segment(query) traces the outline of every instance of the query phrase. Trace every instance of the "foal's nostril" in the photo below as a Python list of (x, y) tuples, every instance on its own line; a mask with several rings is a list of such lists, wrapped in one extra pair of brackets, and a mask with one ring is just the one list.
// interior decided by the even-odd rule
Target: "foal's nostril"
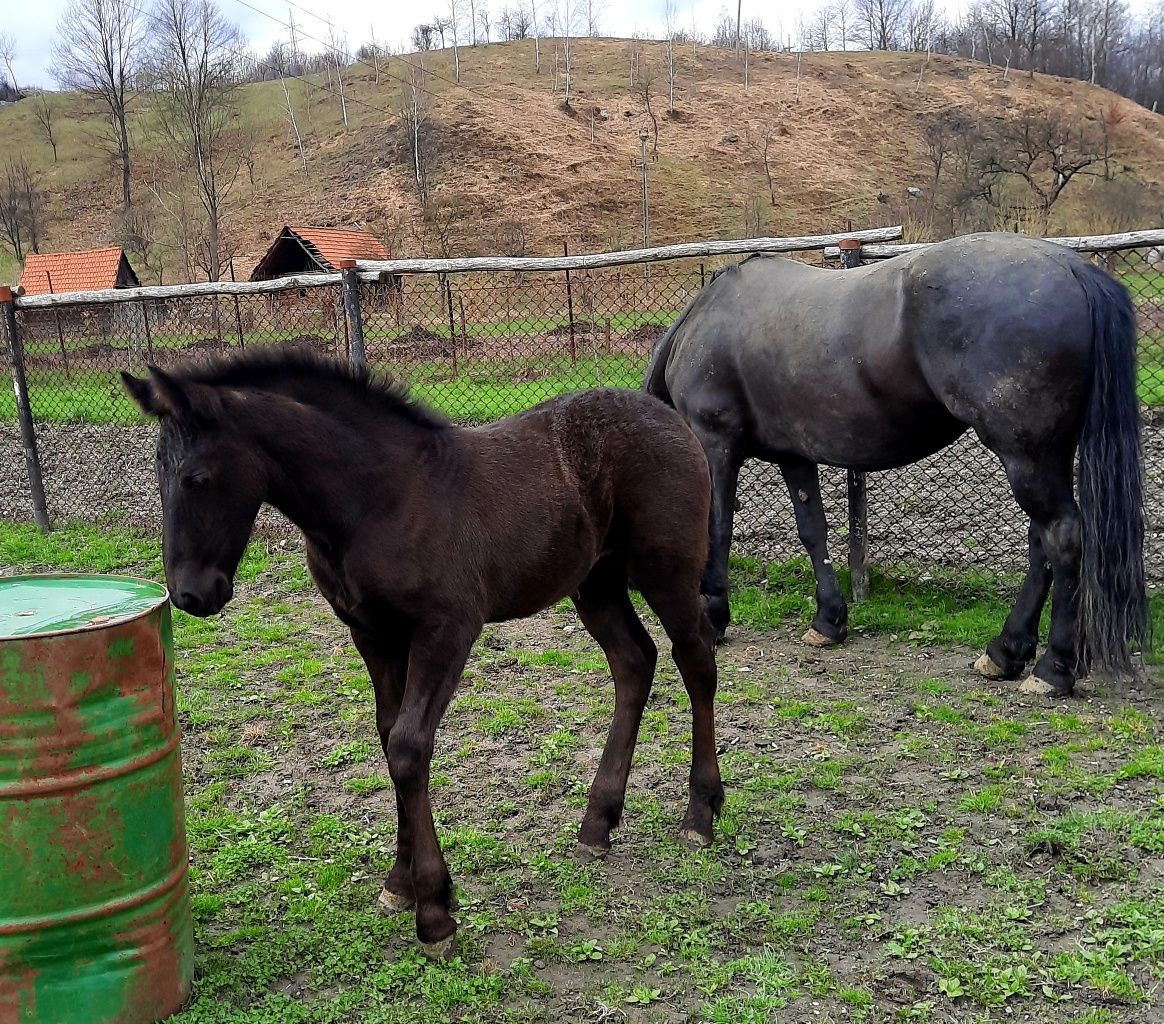
[(204, 603), (200, 597), (195, 593), (191, 591), (180, 591), (175, 598), (175, 602), (179, 609), (196, 616), (202, 614), (204, 607)]

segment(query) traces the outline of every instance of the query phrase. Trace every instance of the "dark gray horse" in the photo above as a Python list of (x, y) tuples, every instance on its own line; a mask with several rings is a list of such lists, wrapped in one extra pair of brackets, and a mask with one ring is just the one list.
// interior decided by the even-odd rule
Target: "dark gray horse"
[[(1132, 671), (1149, 627), (1143, 567), (1143, 511), (1140, 423), (1136, 394), (1134, 309), (1124, 286), (1070, 250), (1043, 241), (1004, 233), (955, 238), (881, 263), (842, 273), (814, 268), (786, 259), (754, 256), (724, 270), (695, 298), (656, 347), (643, 387), (676, 408), (693, 428), (708, 455), (713, 485), (709, 559), (702, 590), (720, 638), (728, 623), (728, 559), (739, 469), (749, 456), (779, 465), (792, 498), (799, 535), (811, 557), (816, 577), (817, 614), (804, 640), (820, 645), (842, 641), (847, 633), (847, 608), (827, 551), (827, 532), (818, 483), (818, 463), (869, 471), (901, 466), (937, 452), (970, 428), (1000, 457), (1019, 507), (1029, 516), (1029, 569), (1014, 608), (976, 668), (990, 678), (1017, 678), (1036, 654), (1040, 614), (1053, 581), (1055, 586), (1048, 646), (1023, 689), (1066, 696), (1088, 668), (1117, 675)], [(1077, 450), (1079, 503), (1071, 479)]]

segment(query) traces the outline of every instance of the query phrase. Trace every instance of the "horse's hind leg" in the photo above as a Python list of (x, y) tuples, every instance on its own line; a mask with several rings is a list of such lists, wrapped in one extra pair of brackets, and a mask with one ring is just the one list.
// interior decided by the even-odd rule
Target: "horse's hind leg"
[(1017, 679), (1036, 653), (1040, 618), (1052, 583), (1051, 565), (1044, 550), (1040, 529), (1032, 521), (1028, 531), (1029, 568), (1015, 603), (1000, 633), (987, 647), (985, 654), (978, 659), (975, 667), (982, 676), (992, 679)]
[(828, 550), (827, 528), (820, 491), (818, 466), (805, 460), (781, 460), (779, 466), (787, 485), (794, 509), (798, 535), (812, 561), (816, 583), (816, 614), (810, 628), (804, 635), (804, 641), (814, 646), (825, 646), (842, 642), (847, 636), (847, 608)]
[(708, 460), (711, 479), (711, 502), (709, 518), (709, 542), (708, 557), (701, 584), (701, 591), (717, 642), (723, 639), (730, 620), (729, 587), (729, 556), (733, 533), (734, 514), (739, 474), (742, 462), (736, 443), (726, 434), (710, 430), (695, 422), (692, 426)]
[(1035, 461), (1028, 457), (1002, 457), (1015, 497), (1038, 531), (1053, 575), (1051, 624), (1047, 648), (1020, 690), (1066, 696), (1072, 692), (1077, 664), (1075, 640), (1082, 538), (1080, 514), (1074, 498), (1071, 473), (1073, 452), (1063, 457), (1048, 456)]
[(672, 644), (672, 653), (685, 685), (692, 707), (693, 725), (688, 807), (680, 827), (681, 837), (700, 846), (713, 841), (713, 820), (723, 806), (724, 793), (718, 765), (714, 721), (714, 701), (717, 685), (714, 629), (693, 586), (684, 584), (688, 574), (681, 565), (643, 578), (633, 573), (639, 590), (657, 615)]
[(609, 556), (599, 561), (573, 597), (573, 601), (584, 626), (604, 650), (613, 677), (615, 690), (615, 710), (599, 766), (590, 791), (588, 804), (579, 833), (579, 843), (594, 856), (603, 856), (610, 848), (610, 832), (620, 821), (624, 805), (627, 782), (644, 707), (652, 685), (657, 657), (656, 647), (638, 617), (629, 598), (625, 568)]

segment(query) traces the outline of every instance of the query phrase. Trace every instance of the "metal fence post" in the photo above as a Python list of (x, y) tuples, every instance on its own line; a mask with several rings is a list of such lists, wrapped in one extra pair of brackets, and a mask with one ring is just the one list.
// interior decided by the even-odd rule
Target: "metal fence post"
[[(849, 469), (847, 473), (848, 535), (848, 562), (850, 570), (853, 601), (857, 602), (865, 600), (869, 592), (867, 498), (866, 474)], [(842, 270), (861, 267), (861, 241), (847, 238), (839, 243)]]
[(345, 260), (340, 263), (342, 282), (343, 302), (349, 333), (350, 361), (353, 367), (360, 368), (367, 366), (362, 315), (359, 294), (359, 282), (355, 260)]
[(0, 286), (0, 302), (12, 366), (14, 389), (32, 501), (34, 520), (41, 532), (49, 532), (50, 527), (39, 456), (25, 373), (23, 350), (15, 314), (15, 298), (10, 287)]

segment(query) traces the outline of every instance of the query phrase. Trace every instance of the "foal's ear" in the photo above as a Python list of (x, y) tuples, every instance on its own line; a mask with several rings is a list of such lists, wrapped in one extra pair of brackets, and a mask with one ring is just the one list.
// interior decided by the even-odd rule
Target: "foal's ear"
[(130, 398), (143, 414), (150, 416), (160, 415), (155, 407), (153, 389), (148, 379), (140, 379), (123, 370), (120, 375), (125, 389)]
[(148, 364), (149, 376), (145, 379), (138, 379), (123, 370), (121, 374), (123, 384), (131, 398), (146, 415), (160, 418), (166, 416), (183, 416), (191, 410), (190, 401), (179, 381), (153, 364)]

